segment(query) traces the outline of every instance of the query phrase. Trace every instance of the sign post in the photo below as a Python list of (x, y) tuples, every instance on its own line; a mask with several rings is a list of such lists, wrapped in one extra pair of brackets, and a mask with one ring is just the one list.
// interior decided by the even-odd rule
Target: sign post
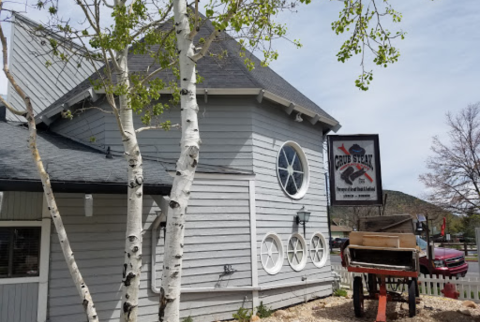
[(381, 177), (381, 171), (379, 145), (379, 140), (378, 135), (328, 135), (330, 191), (330, 204), (333, 206), (379, 206), (383, 205), (383, 195)]

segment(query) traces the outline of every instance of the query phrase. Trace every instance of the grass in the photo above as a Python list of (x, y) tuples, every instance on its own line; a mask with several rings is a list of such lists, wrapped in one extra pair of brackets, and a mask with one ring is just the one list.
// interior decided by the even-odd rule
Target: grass
[(339, 297), (347, 297), (347, 291), (344, 289), (337, 289), (333, 294), (334, 296)]

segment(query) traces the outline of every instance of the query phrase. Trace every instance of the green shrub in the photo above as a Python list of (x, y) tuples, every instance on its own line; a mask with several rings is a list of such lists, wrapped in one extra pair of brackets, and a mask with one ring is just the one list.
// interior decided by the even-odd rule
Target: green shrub
[(189, 316), (185, 318), (181, 321), (184, 322), (193, 322), (193, 320), (191, 316)]
[(263, 302), (260, 302), (260, 305), (256, 307), (257, 312), (257, 316), (261, 318), (266, 318), (272, 315), (273, 311), (268, 307), (264, 305), (263, 306)]
[(254, 313), (250, 310), (242, 307), (240, 307), (237, 312), (232, 315), (234, 319), (239, 321), (240, 322), (249, 322), (253, 314)]
[(337, 297), (347, 297), (347, 291), (344, 289), (338, 289), (334, 291), (333, 295)]

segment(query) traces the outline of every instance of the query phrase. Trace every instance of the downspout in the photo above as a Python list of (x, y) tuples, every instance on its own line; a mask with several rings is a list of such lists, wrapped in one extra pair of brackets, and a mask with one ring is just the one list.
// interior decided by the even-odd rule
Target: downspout
[(328, 246), (328, 247), (330, 251), (332, 237), (331, 234), (331, 214), (330, 210), (331, 208), (329, 204), (330, 204), (329, 183), (328, 185), (328, 172), (325, 172), (325, 180), (326, 192), (326, 196), (327, 206), (326, 204), (327, 210), (328, 230), (329, 235)]
[(157, 286), (156, 279), (157, 279), (156, 272), (156, 248), (158, 240), (159, 234), (159, 228), (162, 222), (166, 222), (167, 217), (168, 205), (170, 199), (168, 196), (152, 195), (152, 198), (160, 209), (160, 211), (156, 211), (157, 215), (151, 226), (151, 257), (150, 266), (151, 276), (150, 283), (151, 291), (155, 294), (160, 294), (160, 287)]
[(162, 211), (158, 212), (158, 213), (156, 218), (152, 224), (151, 233), (151, 268), (150, 266), (151, 274), (151, 291), (155, 294), (160, 294), (160, 287), (157, 286), (156, 279), (157, 279), (156, 274), (156, 248), (159, 235), (159, 229), (160, 225), (165, 217)]

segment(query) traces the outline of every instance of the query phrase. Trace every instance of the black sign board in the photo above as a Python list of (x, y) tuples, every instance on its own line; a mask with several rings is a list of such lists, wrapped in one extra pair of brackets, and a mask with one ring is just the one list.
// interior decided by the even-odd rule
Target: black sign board
[(379, 139), (378, 135), (328, 135), (328, 142), (329, 171), (330, 185), (330, 195), (331, 205), (336, 206), (379, 206), (383, 204), (383, 195), (381, 177), (380, 155), (379, 150)]

